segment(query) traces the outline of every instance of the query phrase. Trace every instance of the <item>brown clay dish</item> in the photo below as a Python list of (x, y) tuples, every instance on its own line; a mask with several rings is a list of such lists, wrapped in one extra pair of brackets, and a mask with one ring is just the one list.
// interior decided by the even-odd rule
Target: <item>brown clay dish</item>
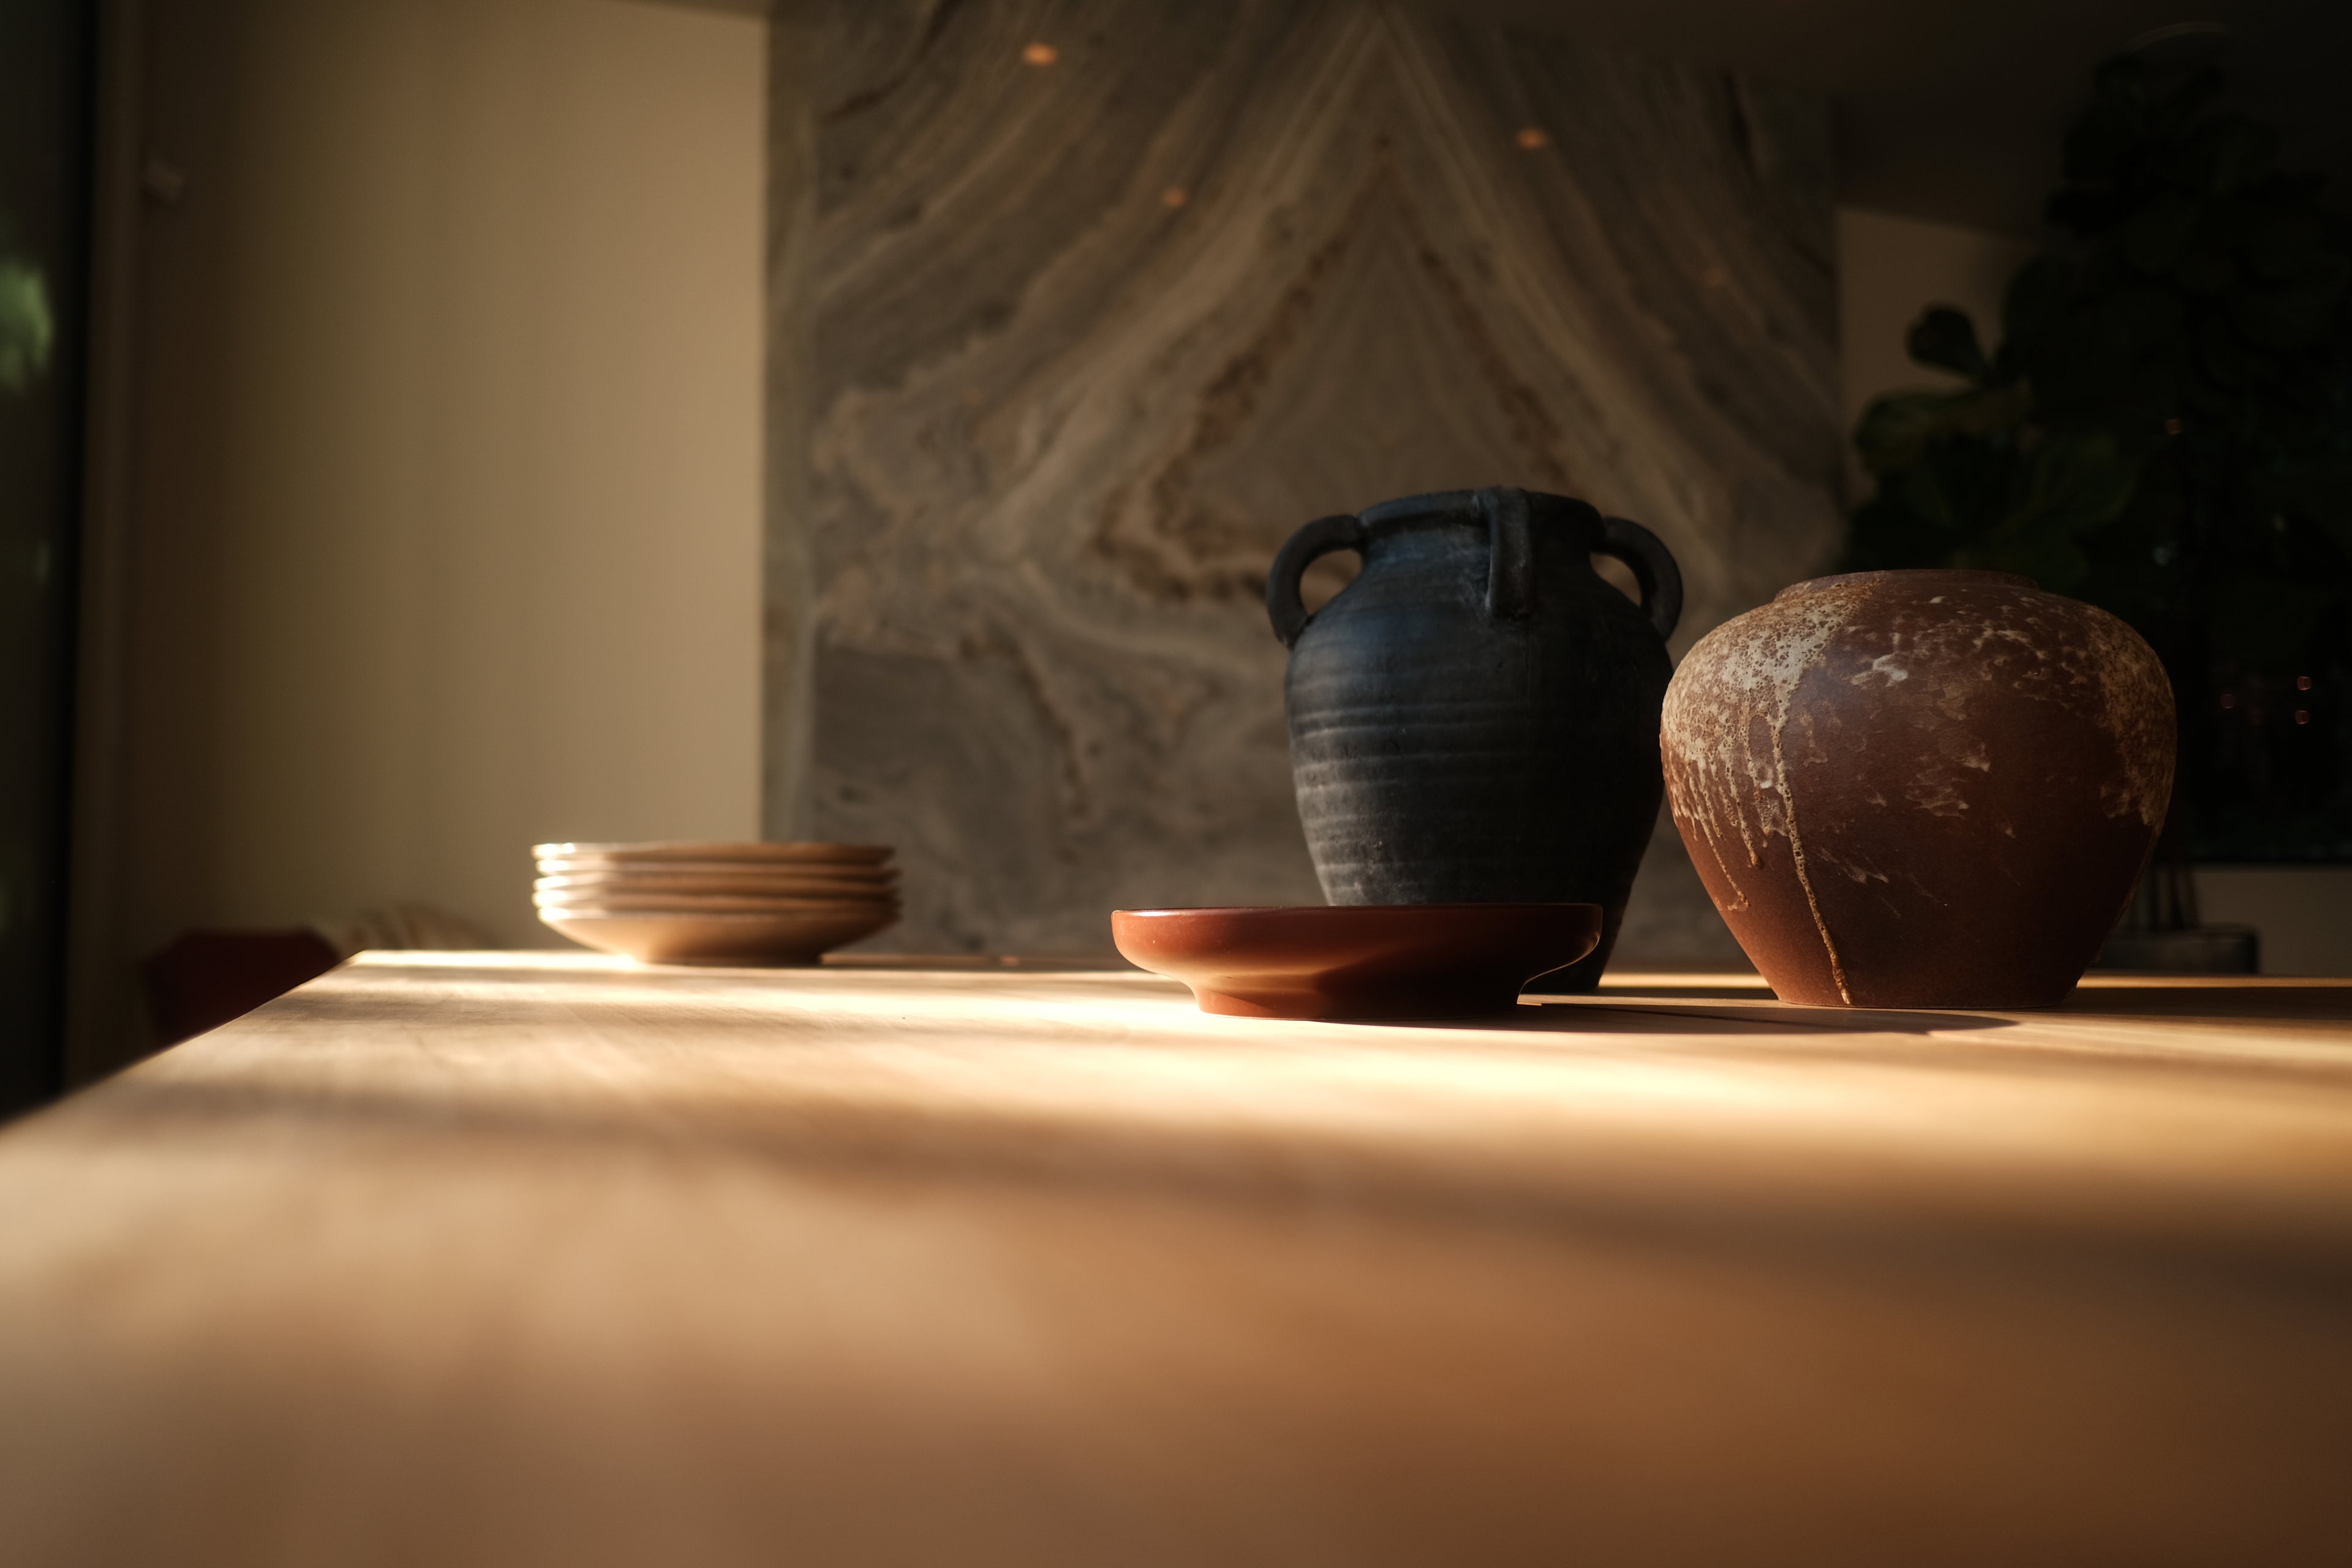
[(814, 963), (823, 952), (883, 931), (898, 918), (898, 877), (889, 846), (819, 843), (656, 841), (626, 843), (549, 843), (533, 846), (541, 874), (534, 886), (534, 901), (544, 924), (582, 944), (655, 963), (764, 965)]
[(772, 966), (812, 963), (825, 951), (862, 939), (888, 926), (894, 917), (887, 914), (811, 911), (766, 914), (619, 914), (584, 913), (542, 909), (540, 917), (551, 928), (584, 945), (652, 963), (699, 965)]
[(1508, 1014), (1528, 981), (1579, 961), (1597, 945), (1603, 921), (1601, 905), (1579, 903), (1248, 907), (1118, 910), (1111, 918), (1118, 951), (1139, 967), (1185, 982), (1203, 1012), (1239, 1016), (1328, 1020), (1437, 1019)]
[(602, 875), (606, 876), (677, 875), (751, 877), (814, 875), (892, 878), (898, 875), (898, 867), (888, 862), (806, 860), (789, 862), (741, 860), (688, 861), (684, 860), (625, 861), (596, 857), (543, 857), (536, 862), (544, 875)]
[(549, 856), (539, 863), (540, 877), (877, 877), (887, 881), (898, 876), (898, 868), (889, 862), (869, 865), (862, 860), (793, 860), (793, 864), (771, 860), (602, 860)]
[(722, 843), (688, 841), (650, 841), (639, 843), (549, 843), (533, 846), (533, 855), (543, 862), (557, 860), (590, 860), (615, 864), (679, 861), (730, 865), (817, 862), (879, 865), (892, 856), (891, 847), (807, 842), (771, 843), (764, 842)]
[(621, 873), (562, 873), (541, 875), (533, 885), (537, 891), (608, 891), (653, 893), (725, 894), (742, 896), (782, 896), (887, 895), (898, 885), (895, 874), (866, 876), (854, 875), (755, 873), (740, 876), (703, 875), (686, 876), (625, 872)]
[(899, 912), (897, 893), (860, 893), (856, 896), (743, 896), (738, 893), (621, 893), (598, 889), (594, 891), (539, 891), (530, 898), (542, 910), (625, 910), (649, 914), (673, 909), (678, 914), (778, 914), (803, 910), (852, 910), (856, 912)]

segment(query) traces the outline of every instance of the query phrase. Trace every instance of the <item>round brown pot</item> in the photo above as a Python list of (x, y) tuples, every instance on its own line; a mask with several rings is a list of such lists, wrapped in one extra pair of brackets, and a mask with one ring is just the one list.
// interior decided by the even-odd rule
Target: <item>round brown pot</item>
[(2012, 1009), (2053, 1006), (2066, 996), (2115, 925), (2152, 847), (2169, 800), (2177, 741), (2172, 692), (2153, 650), (2120, 619), (2007, 574), (1958, 570), (1864, 573), (1804, 582), (1708, 634), (1685, 658), (1664, 702), (1661, 752), (1672, 814), (1711, 897), (1748, 956), (1783, 1000), (1825, 1005)]

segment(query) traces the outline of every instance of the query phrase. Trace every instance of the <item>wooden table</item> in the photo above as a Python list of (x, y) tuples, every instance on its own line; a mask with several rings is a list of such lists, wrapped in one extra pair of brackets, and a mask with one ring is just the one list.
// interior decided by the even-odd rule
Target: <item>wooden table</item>
[(1837, 1014), (1784, 1007), (1737, 977), (1639, 976), (1486, 1026), (1343, 1026), (1205, 1018), (1175, 986), (1129, 973), (642, 971), (581, 955), (373, 955), (0, 1134), (0, 1563), (32, 1564), (1055, 1564), (2352, 1563), (2352, 984), (2315, 982), (2096, 984), (2057, 1015)]

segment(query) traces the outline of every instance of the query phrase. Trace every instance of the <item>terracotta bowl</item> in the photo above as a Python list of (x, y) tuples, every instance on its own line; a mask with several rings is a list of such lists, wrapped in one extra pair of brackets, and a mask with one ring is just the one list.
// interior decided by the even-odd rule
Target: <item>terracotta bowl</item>
[(1185, 982), (1205, 1013), (1256, 1017), (1352, 1020), (1465, 1017), (1509, 1013), (1527, 982), (1585, 957), (1599, 942), (1603, 911), (1593, 904), (1454, 904), (1321, 907), (1203, 908), (1113, 911), (1112, 931), (1118, 951), (1139, 967)]
[(584, 945), (651, 963), (741, 966), (773, 966), (814, 963), (822, 953), (886, 929), (896, 918), (889, 914), (813, 911), (765, 914), (607, 914), (541, 910), (540, 919), (551, 928)]

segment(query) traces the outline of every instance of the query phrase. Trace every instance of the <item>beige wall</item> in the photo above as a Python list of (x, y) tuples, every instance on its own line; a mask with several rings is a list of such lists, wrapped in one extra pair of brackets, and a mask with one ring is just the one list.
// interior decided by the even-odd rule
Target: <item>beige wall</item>
[(756, 23), (607, 0), (267, 0), (247, 48), (248, 247), (229, 307), (242, 340), (233, 363), (225, 495), (229, 548), (246, 568), (226, 585), (225, 673), (238, 699), (224, 714), (218, 888), (223, 919), (262, 921), (402, 896), (439, 901), (513, 943), (547, 940), (529, 912), (526, 846), (549, 838), (755, 836), (761, 51)]
[[(1973, 319), (1988, 353), (2000, 340), (2000, 308), (2007, 281), (2034, 250), (2030, 239), (1845, 206), (1836, 214), (1842, 342), (1841, 379), (1845, 426), (1850, 433), (1870, 400), (1892, 390), (1937, 384), (1955, 378), (1912, 363), (1905, 347), (1908, 329), (1927, 305), (1948, 304), (1958, 307)], [(1850, 468), (1849, 484), (1865, 484), (1857, 468)]]
[(2209, 924), (2245, 924), (2261, 931), (2263, 972), (2274, 974), (2352, 976), (2352, 868), (2233, 866), (2200, 868), (2197, 877), (2202, 919)]
[(514, 944), (554, 942), (530, 914), (528, 845), (550, 837), (757, 835), (764, 25), (749, 17), (611, 0), (150, 0), (143, 134), (158, 163), (142, 222), (121, 763), (125, 781), (119, 942), (129, 959), (190, 926), (284, 925), (402, 900), (436, 903)]
[[(1905, 333), (1922, 309), (1932, 303), (1955, 304), (1969, 313), (1989, 353), (1999, 341), (1999, 307), (2008, 279), (2034, 249), (2032, 240), (1848, 207), (1838, 214), (1843, 402), (1849, 431), (1870, 399), (1895, 388), (1932, 384), (1949, 378), (1911, 363), (1904, 349)], [(2210, 923), (2250, 924), (2261, 930), (2266, 973), (2352, 975), (2352, 868), (2201, 868), (2199, 877), (2203, 918)], [(1856, 470), (1848, 476), (1853, 484), (1865, 483)]]

